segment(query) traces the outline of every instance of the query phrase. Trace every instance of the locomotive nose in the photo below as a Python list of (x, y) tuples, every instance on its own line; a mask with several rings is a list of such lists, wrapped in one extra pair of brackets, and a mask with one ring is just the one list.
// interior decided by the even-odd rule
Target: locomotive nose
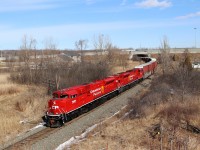
[(52, 100), (54, 99), (50, 100), (49, 99), (48, 108), (49, 112), (47, 113), (54, 115), (60, 114), (59, 113), (59, 107), (57, 103), (56, 104), (56, 100)]

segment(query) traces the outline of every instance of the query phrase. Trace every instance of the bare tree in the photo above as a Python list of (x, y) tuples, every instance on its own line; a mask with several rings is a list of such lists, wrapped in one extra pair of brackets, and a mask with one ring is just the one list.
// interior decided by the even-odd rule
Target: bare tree
[(21, 54), (19, 55), (23, 58), (23, 62), (24, 61), (26, 66), (28, 67), (30, 65), (31, 53), (33, 50), (37, 50), (36, 49), (37, 42), (35, 38), (34, 40), (34, 38), (30, 36), (30, 38), (27, 37), (27, 35), (24, 35), (23, 39), (22, 37), (22, 45), (20, 47)]
[(97, 36), (94, 36), (93, 45), (96, 50), (100, 50), (102, 53), (102, 55), (104, 51), (110, 49), (112, 46), (111, 40), (110, 40), (109, 36), (105, 36), (104, 34), (100, 34), (96, 37)]
[(118, 54), (119, 56), (119, 51), (120, 51), (118, 47), (114, 46), (110, 46), (108, 49), (107, 60), (106, 61), (110, 63), (108, 64), (115, 65), (113, 64), (117, 63), (118, 59), (117, 61)]
[(27, 35), (23, 35), (25, 36), (22, 39), (22, 45), (20, 47), (20, 54), (21, 52), (20, 56), (23, 57), (23, 61), (25, 62), (25, 69), (29, 71), (29, 75), (28, 75), (30, 79), (30, 82), (32, 82), (33, 78), (33, 74), (31, 68), (31, 58), (32, 52), (36, 50), (37, 40), (30, 36), (28, 39)]
[(164, 74), (166, 74), (166, 70), (167, 72), (170, 68), (170, 48), (168, 40), (166, 36), (165, 36), (161, 42), (160, 53), (160, 60), (162, 72)]
[(50, 38), (46, 38), (44, 41), (45, 50), (56, 50), (57, 46), (56, 42), (52, 39), (54, 38), (48, 37)]
[(175, 70), (175, 74), (177, 81), (178, 84), (180, 88), (181, 94), (181, 99), (184, 100), (185, 96), (185, 94), (190, 92), (189, 88), (190, 89), (191, 88), (190, 85), (191, 81), (192, 83), (192, 66), (190, 58), (190, 55), (188, 50), (185, 50), (183, 54), (182, 55), (182, 60), (180, 60), (179, 64)]
[(120, 54), (119, 58), (119, 62), (120, 66), (124, 67), (123, 68), (123, 70), (125, 70), (128, 64), (129, 55), (127, 54)]
[(88, 40), (83, 40), (81, 39), (75, 42), (75, 47), (79, 50), (81, 51), (81, 62), (83, 62), (83, 55), (82, 51), (86, 49), (88, 45), (86, 44), (88, 44)]

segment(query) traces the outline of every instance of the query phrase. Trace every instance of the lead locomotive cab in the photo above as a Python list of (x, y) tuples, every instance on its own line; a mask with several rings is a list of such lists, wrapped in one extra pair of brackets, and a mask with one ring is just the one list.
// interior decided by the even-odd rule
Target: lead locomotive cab
[(70, 97), (65, 93), (57, 92), (57, 91), (53, 93), (53, 98), (48, 101), (48, 111), (47, 111), (45, 116), (43, 118), (44, 122), (45, 122), (47, 127), (59, 127), (63, 125), (64, 123), (65, 121), (66, 123), (67, 117), (65, 116), (66, 108), (66, 100)]
[(64, 114), (65, 114), (63, 109), (65, 104), (66, 99), (65, 101), (63, 98), (58, 98), (60, 99), (53, 99), (49, 100), (48, 105), (48, 112), (47, 110), (46, 114), (44, 118), (45, 123), (46, 121), (46, 126), (51, 127), (59, 127), (63, 125), (66, 120), (66, 118)]
[(85, 98), (86, 100), (86, 96), (88, 96), (86, 88), (84, 85), (79, 85), (81, 86), (77, 86), (61, 90), (57, 91), (56, 90), (53, 94), (53, 98), (52, 99), (48, 101), (48, 110), (44, 118), (45, 123), (46, 121), (46, 126), (53, 127), (59, 127), (61, 126), (71, 118), (71, 116), (76, 109), (82, 106), (82, 103)]

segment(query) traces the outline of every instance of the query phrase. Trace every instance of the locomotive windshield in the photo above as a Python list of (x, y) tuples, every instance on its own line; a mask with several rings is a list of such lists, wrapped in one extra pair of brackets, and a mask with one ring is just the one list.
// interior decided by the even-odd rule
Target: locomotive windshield
[(59, 98), (58, 94), (54, 93), (53, 96), (53, 98)]
[(60, 95), (60, 98), (69, 98), (69, 95)]

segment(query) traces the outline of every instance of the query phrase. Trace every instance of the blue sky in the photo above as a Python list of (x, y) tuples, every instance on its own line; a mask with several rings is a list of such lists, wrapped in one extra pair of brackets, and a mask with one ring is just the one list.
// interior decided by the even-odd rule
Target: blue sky
[(196, 46), (200, 48), (200, 0), (0, 0), (0, 49), (18, 49), (22, 43), (22, 39), (24, 35), (35, 38), (37, 41), (37, 48), (44, 48), (45, 43), (48, 39), (52, 39), (59, 49), (74, 49), (75, 42), (81, 39), (88, 39), (88, 49), (93, 49), (93, 44), (94, 36), (102, 35), (109, 36), (113, 44), (120, 48), (138, 48), (142, 47), (149, 48), (154, 48), (159, 47), (164, 36), (168, 38), (171, 47), (195, 47), (195, 33), (196, 35)]

